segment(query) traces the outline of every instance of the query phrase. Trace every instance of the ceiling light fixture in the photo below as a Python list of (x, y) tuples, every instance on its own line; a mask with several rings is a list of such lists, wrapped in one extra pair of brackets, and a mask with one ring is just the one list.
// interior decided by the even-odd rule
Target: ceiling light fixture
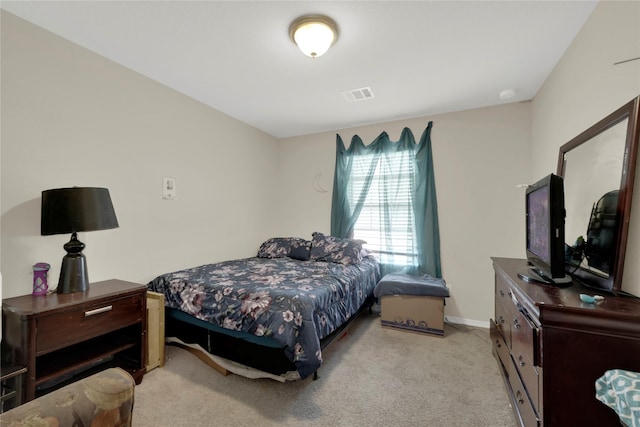
[(294, 20), (289, 29), (290, 38), (300, 49), (304, 54), (310, 57), (315, 58), (324, 54), (338, 38), (338, 27), (334, 20), (326, 16), (320, 15), (305, 15)]

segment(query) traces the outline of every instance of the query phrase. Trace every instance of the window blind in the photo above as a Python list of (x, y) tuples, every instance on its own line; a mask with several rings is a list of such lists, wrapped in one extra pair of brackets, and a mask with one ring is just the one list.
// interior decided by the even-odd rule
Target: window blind
[(382, 263), (404, 266), (408, 265), (417, 266), (418, 264), (413, 204), (411, 195), (414, 184), (414, 163), (410, 157), (414, 154), (408, 150), (399, 152), (386, 154), (373, 166), (372, 162), (376, 161), (373, 155), (361, 155), (355, 157), (351, 176), (348, 187), (348, 196), (352, 207), (360, 194), (373, 167), (373, 174), (370, 188), (354, 227), (354, 238), (361, 239), (367, 242), (366, 247), (377, 255)]

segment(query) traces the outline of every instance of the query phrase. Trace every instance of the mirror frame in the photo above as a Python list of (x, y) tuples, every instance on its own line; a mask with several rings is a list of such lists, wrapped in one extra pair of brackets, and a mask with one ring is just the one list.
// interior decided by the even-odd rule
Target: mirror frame
[(621, 293), (622, 279), (625, 259), (630, 217), (631, 206), (640, 134), (640, 96), (638, 96), (585, 131), (560, 147), (558, 162), (557, 174), (564, 177), (567, 155), (571, 150), (591, 140), (595, 137), (626, 119), (628, 119), (618, 201), (617, 212), (617, 231), (612, 268), (608, 278), (599, 276), (581, 267), (567, 264), (566, 269), (573, 277), (587, 285), (592, 285), (603, 290), (608, 290), (615, 294)]

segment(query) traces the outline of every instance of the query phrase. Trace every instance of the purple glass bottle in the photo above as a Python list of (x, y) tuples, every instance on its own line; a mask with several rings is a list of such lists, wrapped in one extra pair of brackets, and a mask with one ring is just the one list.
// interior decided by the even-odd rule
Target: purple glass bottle
[(47, 278), (47, 274), (50, 268), (50, 265), (46, 263), (38, 263), (33, 266), (33, 295), (46, 295), (48, 290)]

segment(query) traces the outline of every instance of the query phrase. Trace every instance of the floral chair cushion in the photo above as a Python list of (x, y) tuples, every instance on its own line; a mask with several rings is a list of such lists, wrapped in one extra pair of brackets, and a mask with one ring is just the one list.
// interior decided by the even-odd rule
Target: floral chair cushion
[(91, 376), (81, 379), (59, 389), (3, 413), (1, 417), (1, 425), (16, 427), (28, 426), (33, 427), (90, 426), (111, 427), (120, 427), (131, 426), (135, 383), (132, 377), (127, 372), (120, 368), (110, 368)]

